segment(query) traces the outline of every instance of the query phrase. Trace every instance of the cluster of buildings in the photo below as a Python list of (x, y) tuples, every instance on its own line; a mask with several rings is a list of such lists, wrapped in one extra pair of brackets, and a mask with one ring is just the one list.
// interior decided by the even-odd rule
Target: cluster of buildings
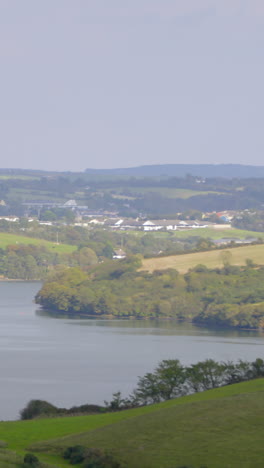
[[(180, 230), (201, 229), (211, 227), (219, 226), (220, 225), (204, 221), (188, 220), (169, 220), (165, 219), (161, 220), (140, 219), (140, 218), (133, 219), (133, 218), (102, 217), (93, 218), (80, 221), (74, 224), (80, 226), (89, 227), (102, 226), (106, 229), (118, 231), (130, 231), (135, 230), (148, 232), (155, 231), (173, 231)], [(232, 224), (226, 224), (228, 225), (220, 224), (221, 228), (230, 228)]]
[[(36, 217), (29, 215), (33, 212), (37, 213), (37, 220), (42, 218), (40, 215), (42, 211), (50, 210), (58, 208), (68, 209), (74, 212), (75, 216), (74, 226), (79, 226), (92, 228), (101, 226), (105, 229), (120, 231), (128, 231), (137, 230), (146, 232), (157, 231), (174, 231), (200, 229), (211, 227), (212, 228), (227, 229), (231, 227), (231, 221), (237, 213), (233, 211), (226, 211), (213, 214), (220, 220), (216, 223), (207, 221), (209, 213), (204, 214), (204, 219), (200, 220), (160, 219), (155, 219), (118, 217), (118, 213), (113, 213), (102, 210), (91, 210), (86, 206), (80, 205), (74, 200), (69, 200), (64, 203), (55, 203), (51, 201), (34, 201), (23, 202), (25, 210), (25, 215), (29, 221), (36, 220)], [(15, 216), (8, 216), (0, 216), (0, 220), (12, 222), (18, 222), (19, 218)], [(59, 223), (50, 221), (43, 222), (39, 221), (40, 224), (52, 225)], [(4, 203), (4, 201), (0, 201), (0, 205)]]

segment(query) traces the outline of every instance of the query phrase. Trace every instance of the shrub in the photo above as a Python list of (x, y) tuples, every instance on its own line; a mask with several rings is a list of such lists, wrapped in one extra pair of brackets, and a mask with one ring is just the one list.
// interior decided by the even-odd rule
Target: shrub
[(106, 453), (99, 449), (90, 448), (86, 448), (80, 445), (75, 446), (67, 447), (62, 456), (72, 464), (76, 464), (81, 463), (83, 468), (120, 468), (120, 464), (111, 455)]
[(20, 415), (22, 420), (25, 420), (32, 419), (35, 417), (42, 415), (48, 415), (53, 414), (51, 415), (57, 414), (58, 410), (55, 406), (43, 400), (31, 400), (23, 410), (21, 410)]
[(66, 449), (63, 454), (63, 458), (70, 461), (71, 465), (72, 464), (82, 463), (85, 459), (86, 451), (85, 447), (84, 447), (80, 445), (75, 445), (77, 446), (71, 446)]
[(112, 455), (104, 453), (103, 451), (96, 449), (88, 449), (83, 465), (82, 464), (83, 468), (120, 468), (121, 465), (114, 459)]
[(24, 462), (22, 466), (24, 468), (35, 468), (40, 467), (40, 463), (38, 459), (34, 454), (28, 453), (24, 456)]

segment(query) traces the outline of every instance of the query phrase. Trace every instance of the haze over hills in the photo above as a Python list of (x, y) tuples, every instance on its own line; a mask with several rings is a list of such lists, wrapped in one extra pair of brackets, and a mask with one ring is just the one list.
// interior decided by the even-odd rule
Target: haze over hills
[(264, 166), (259, 166), (235, 164), (163, 164), (159, 165), (145, 165), (136, 167), (105, 169), (97, 169), (87, 168), (85, 172), (89, 174), (104, 175), (113, 175), (117, 176), (120, 175), (143, 176), (168, 176), (185, 177), (188, 173), (194, 176), (207, 177), (212, 178), (212, 177), (235, 178), (260, 178), (264, 177)]

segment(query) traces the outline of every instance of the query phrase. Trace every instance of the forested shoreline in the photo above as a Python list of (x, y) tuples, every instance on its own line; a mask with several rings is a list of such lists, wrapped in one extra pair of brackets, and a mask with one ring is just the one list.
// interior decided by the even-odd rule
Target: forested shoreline
[(159, 270), (155, 271), (151, 274), (145, 271), (137, 271), (141, 261), (137, 255), (115, 263), (110, 261), (92, 267), (86, 273), (78, 268), (71, 268), (63, 269), (54, 273), (50, 276), (36, 296), (36, 302), (49, 311), (69, 314), (75, 316), (130, 318), (142, 319), (147, 318), (162, 318), (175, 319), (213, 327), (231, 327), (249, 329), (264, 329), (264, 292), (263, 288), (264, 274), (264, 267), (255, 267), (249, 260), (243, 268), (227, 264), (222, 268), (209, 269), (203, 265), (199, 265), (184, 275), (180, 275), (175, 269)]

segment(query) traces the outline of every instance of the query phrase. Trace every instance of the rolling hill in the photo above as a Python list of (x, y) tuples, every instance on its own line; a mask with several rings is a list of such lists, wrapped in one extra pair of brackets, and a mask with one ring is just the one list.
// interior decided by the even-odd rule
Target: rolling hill
[(63, 448), (77, 444), (110, 450), (122, 464), (122, 468), (174, 468), (185, 466), (216, 468), (225, 467), (259, 468), (263, 467), (264, 449), (263, 441), (264, 431), (263, 418), (264, 396), (264, 379), (258, 379), (180, 398), (155, 405), (120, 412), (97, 415), (43, 419), (28, 421), (0, 422), (0, 438), (8, 444), (8, 448), (0, 449), (0, 467), (16, 466), (19, 456), (29, 450), (37, 455), (41, 461), (49, 462), (58, 468), (69, 466), (61, 456)]

